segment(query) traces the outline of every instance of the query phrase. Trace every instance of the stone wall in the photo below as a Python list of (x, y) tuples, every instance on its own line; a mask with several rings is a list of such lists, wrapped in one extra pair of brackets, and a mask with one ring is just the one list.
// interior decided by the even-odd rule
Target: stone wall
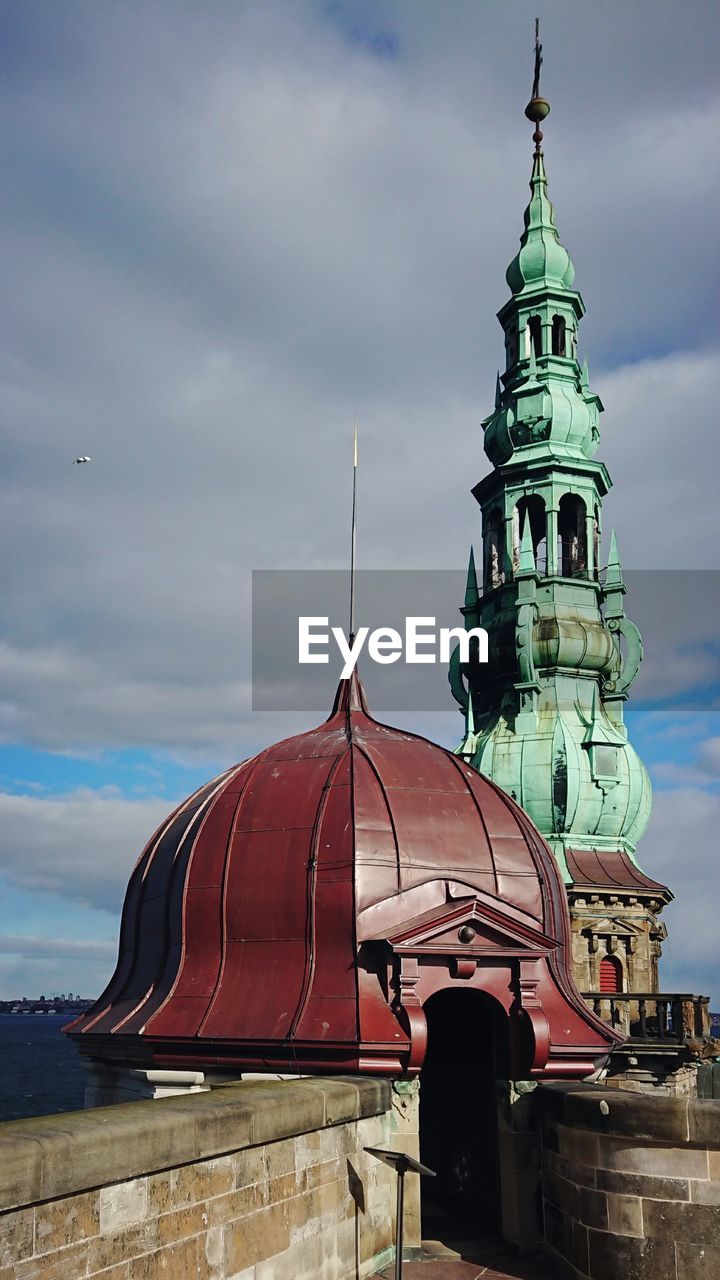
[(563, 1275), (579, 1280), (704, 1280), (720, 1275), (720, 1102), (627, 1093), (595, 1086), (548, 1085), (539, 1087), (532, 1098), (541, 1120), (545, 1235)]
[[(377, 1079), (317, 1079), (268, 1084), (248, 1081), (188, 1097), (134, 1103), (0, 1124), (0, 1280), (67, 1280), (97, 1276), (109, 1280), (329, 1280), (368, 1275), (393, 1256), (395, 1184), (392, 1171), (363, 1152), (367, 1145), (416, 1150), (416, 1089)], [(417, 1239), (420, 1223), (411, 1197), (408, 1222), (410, 1242)]]

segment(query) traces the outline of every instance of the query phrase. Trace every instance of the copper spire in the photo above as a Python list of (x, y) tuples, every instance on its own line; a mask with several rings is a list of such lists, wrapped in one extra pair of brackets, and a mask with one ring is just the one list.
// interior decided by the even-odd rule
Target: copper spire
[(541, 96), (539, 91), (540, 73), (543, 60), (542, 55), (542, 46), (539, 36), (539, 18), (535, 19), (535, 54), (533, 86), (531, 99), (525, 109), (525, 114), (528, 119), (534, 122), (536, 126), (533, 135), (536, 153), (540, 153), (543, 134), (539, 126), (541, 121), (549, 114), (550, 108), (549, 102)]

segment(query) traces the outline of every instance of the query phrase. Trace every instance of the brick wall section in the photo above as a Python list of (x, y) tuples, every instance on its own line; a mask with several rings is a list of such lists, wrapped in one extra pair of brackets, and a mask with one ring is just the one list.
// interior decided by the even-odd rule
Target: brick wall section
[(0, 1280), (69, 1280), (96, 1276), (105, 1280), (330, 1280), (369, 1275), (392, 1256), (394, 1175), (362, 1151), (366, 1145), (403, 1147), (414, 1140), (406, 1134), (408, 1105), (385, 1080), (333, 1078), (257, 1084), (243, 1082), (207, 1093), (0, 1124)]
[(577, 1280), (703, 1280), (720, 1275), (720, 1102), (627, 1093), (595, 1086), (548, 1085), (539, 1087), (533, 1098), (541, 1118), (545, 1234), (562, 1274)]

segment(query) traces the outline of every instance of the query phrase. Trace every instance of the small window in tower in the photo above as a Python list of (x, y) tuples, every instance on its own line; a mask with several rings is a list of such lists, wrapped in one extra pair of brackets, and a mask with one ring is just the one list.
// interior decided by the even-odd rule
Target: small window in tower
[(554, 315), (552, 323), (552, 355), (566, 357), (566, 323), (565, 318), (559, 315)]
[(532, 349), (536, 357), (542, 355), (542, 322), (540, 316), (531, 316), (528, 322), (528, 334), (529, 338), (528, 345), (528, 357), (530, 353), (529, 344), (532, 343)]
[(614, 994), (622, 992), (622, 968), (618, 959), (614, 956), (606, 955), (601, 959), (599, 969), (599, 988), (602, 993)]
[(558, 560), (561, 576), (587, 578), (586, 527), (586, 508), (583, 499), (576, 494), (566, 493), (560, 500), (558, 510)]

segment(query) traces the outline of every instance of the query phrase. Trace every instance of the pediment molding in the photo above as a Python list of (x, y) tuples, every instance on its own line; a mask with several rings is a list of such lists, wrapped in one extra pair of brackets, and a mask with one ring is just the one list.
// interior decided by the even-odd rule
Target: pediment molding
[[(557, 940), (537, 929), (522, 925), (476, 900), (465, 900), (446, 903), (419, 916), (407, 920), (385, 936), (384, 940), (400, 955), (442, 955), (478, 959), (493, 956), (519, 956), (530, 959), (546, 955), (557, 947)], [(467, 941), (461, 935), (464, 930), (467, 934)]]
[(604, 917), (598, 920), (590, 922), (583, 926), (582, 933), (593, 936), (604, 936), (611, 935), (615, 936), (638, 937), (645, 933), (644, 927), (625, 920), (608, 917)]

